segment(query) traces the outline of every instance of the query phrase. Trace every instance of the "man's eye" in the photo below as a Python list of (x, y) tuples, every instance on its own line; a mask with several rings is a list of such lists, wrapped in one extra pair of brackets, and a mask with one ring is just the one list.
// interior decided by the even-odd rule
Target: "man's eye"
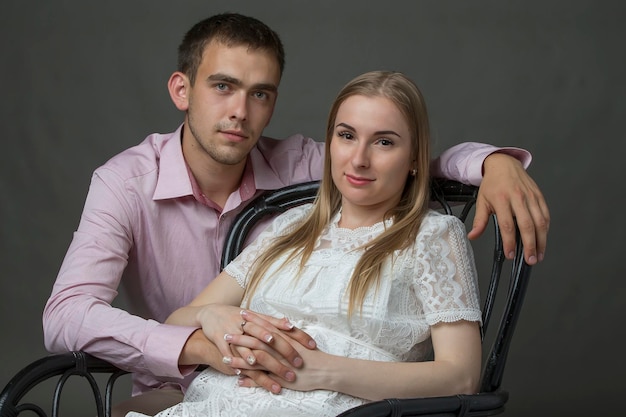
[(268, 98), (268, 94), (264, 92), (257, 92), (254, 94), (256, 98), (261, 99), (266, 99)]
[(215, 85), (217, 90), (224, 91), (228, 89), (228, 88), (227, 84), (223, 83), (219, 83)]

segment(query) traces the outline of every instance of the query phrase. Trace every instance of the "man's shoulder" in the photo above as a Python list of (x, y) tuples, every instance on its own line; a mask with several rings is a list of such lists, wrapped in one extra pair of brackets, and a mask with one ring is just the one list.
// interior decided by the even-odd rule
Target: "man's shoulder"
[(162, 154), (169, 141), (174, 137), (173, 133), (166, 134), (154, 133), (148, 136), (141, 142), (116, 154), (99, 167), (96, 171), (111, 171), (123, 178), (127, 178), (139, 176), (158, 170)]
[(261, 137), (257, 143), (256, 149), (251, 152), (253, 166), (257, 188), (264, 189), (274, 189), (278, 186), (313, 180), (321, 180), (324, 155), (324, 144), (298, 133), (283, 139), (276, 139), (268, 137)]
[(311, 138), (300, 134), (295, 134), (282, 139), (278, 139), (266, 136), (261, 136), (258, 141), (257, 147), (263, 154), (281, 153), (293, 151), (301, 152), (310, 149), (316, 149), (324, 145)]

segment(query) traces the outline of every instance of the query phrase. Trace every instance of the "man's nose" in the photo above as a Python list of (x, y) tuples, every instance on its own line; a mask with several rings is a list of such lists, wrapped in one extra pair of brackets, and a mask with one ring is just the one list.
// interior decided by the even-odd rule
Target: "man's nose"
[(229, 118), (241, 121), (245, 121), (247, 119), (248, 107), (248, 99), (247, 95), (242, 92), (233, 95), (231, 102), (230, 114)]

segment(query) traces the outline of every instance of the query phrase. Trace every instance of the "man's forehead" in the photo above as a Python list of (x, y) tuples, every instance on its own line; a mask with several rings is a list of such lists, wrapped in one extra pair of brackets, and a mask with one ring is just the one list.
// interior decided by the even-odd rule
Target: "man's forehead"
[(199, 69), (205, 72), (205, 76), (214, 73), (224, 74), (241, 80), (243, 75), (254, 75), (255, 78), (260, 78), (256, 82), (267, 84), (275, 84), (277, 87), (280, 80), (280, 70), (278, 61), (274, 55), (268, 50), (258, 48), (252, 49), (245, 45), (227, 45), (223, 43), (213, 41), (205, 47)]
[(212, 40), (205, 45), (202, 54), (203, 60), (208, 55), (220, 56), (223, 55), (239, 55), (242, 59), (247, 57), (251, 59), (263, 56), (270, 61), (273, 61), (279, 67), (278, 57), (270, 50), (265, 48), (254, 47), (247, 44), (231, 43), (224, 42), (217, 40)]

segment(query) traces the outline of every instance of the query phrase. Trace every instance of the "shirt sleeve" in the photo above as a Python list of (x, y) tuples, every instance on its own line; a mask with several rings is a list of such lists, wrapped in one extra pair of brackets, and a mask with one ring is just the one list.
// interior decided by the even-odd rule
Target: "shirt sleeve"
[[(133, 245), (132, 226), (136, 216), (133, 211), (132, 196), (125, 188), (123, 181), (107, 169), (99, 169), (93, 176), (79, 225), (67, 252), (43, 313), (43, 326), (45, 346), (51, 352), (83, 350), (128, 371), (163, 376), (182, 378), (181, 370), (178, 365), (178, 359), (185, 343), (195, 328), (167, 325), (133, 315), (111, 305), (116, 296), (123, 272), (128, 262), (128, 254)], [(186, 374), (192, 369), (183, 368)]]
[(443, 152), (440, 156), (432, 161), (431, 166), (431, 175), (434, 177), (441, 177), (456, 180), (466, 184), (480, 186), (483, 174), (482, 170), (484, 161), (487, 157), (493, 153), (499, 152), (507, 154), (516, 158), (522, 163), (526, 170), (532, 161), (532, 155), (526, 150), (520, 148), (510, 147), (504, 147), (500, 148), (492, 145), (474, 142), (466, 142), (452, 147)]
[(465, 228), (462, 222), (454, 216), (448, 215), (436, 215), (422, 225), (415, 250), (416, 268), (415, 275), (415, 292), (419, 294), (427, 323), (431, 326), (440, 322), (452, 322), (463, 320), (481, 322), (480, 302), (477, 278), (477, 272), (472, 249), (465, 233)]

